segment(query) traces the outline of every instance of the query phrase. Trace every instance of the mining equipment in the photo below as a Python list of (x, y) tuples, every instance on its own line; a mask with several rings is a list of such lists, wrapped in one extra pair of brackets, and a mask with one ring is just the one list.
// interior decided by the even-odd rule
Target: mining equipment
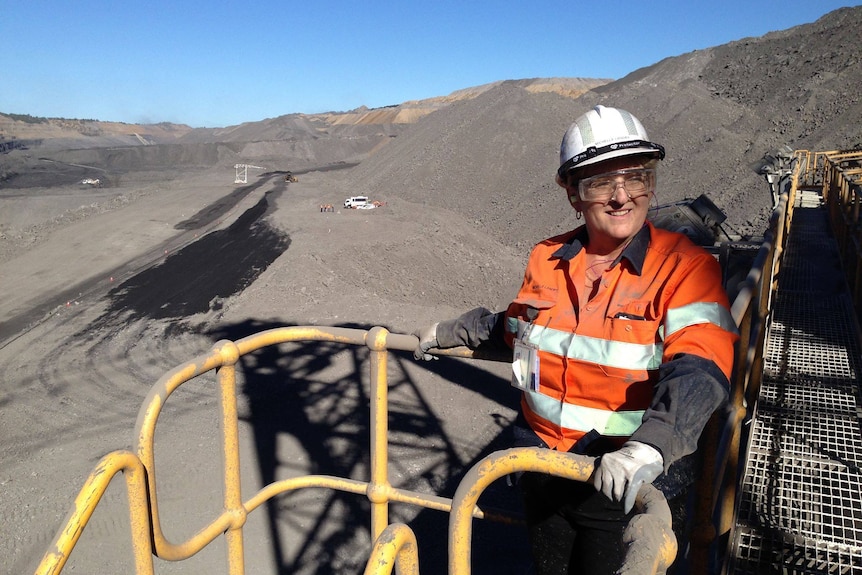
[(248, 180), (248, 168), (261, 169), (266, 169), (262, 167), (249, 164), (239, 164), (235, 164), (235, 169), (236, 173), (235, 182), (237, 184), (246, 184)]

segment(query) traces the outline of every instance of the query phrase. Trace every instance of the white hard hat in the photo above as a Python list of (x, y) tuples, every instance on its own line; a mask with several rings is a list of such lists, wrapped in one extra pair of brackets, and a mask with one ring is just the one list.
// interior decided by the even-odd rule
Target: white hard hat
[(564, 135), (560, 150), (560, 166), (557, 173), (562, 178), (568, 171), (618, 157), (633, 155), (650, 155), (660, 159), (664, 159), (665, 151), (661, 145), (651, 142), (643, 126), (637, 118), (625, 110), (599, 105), (579, 117), (569, 128)]

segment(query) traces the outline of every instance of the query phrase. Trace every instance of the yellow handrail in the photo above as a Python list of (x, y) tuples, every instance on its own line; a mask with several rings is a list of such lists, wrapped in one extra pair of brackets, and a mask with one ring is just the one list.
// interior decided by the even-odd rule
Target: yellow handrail
[[(459, 547), (469, 540), (469, 522), (472, 518), (516, 521), (512, 517), (482, 510), (475, 500), (488, 483), (470, 487), (473, 497), (460, 501), (394, 487), (388, 483), (387, 406), (387, 354), (390, 349), (412, 351), (419, 342), (415, 336), (391, 333), (381, 327), (365, 330), (341, 328), (285, 327), (261, 332), (234, 342), (225, 340), (217, 342), (210, 351), (169, 371), (151, 388), (140, 409), (135, 432), (135, 452), (118, 452), (108, 455), (87, 481), (65, 526), (58, 534), (36, 573), (40, 575), (60, 573), (106, 487), (114, 475), (122, 471), (127, 477), (137, 573), (152, 574), (152, 555), (174, 561), (186, 560), (223, 534), (226, 538), (229, 573), (236, 575), (244, 573), (243, 529), (248, 514), (278, 494), (306, 487), (322, 487), (366, 496), (371, 503), (371, 534), (375, 541), (392, 539), (404, 546), (402, 529), (393, 534), (388, 521), (388, 507), (391, 502), (407, 503), (450, 513), (454, 516), (451, 532)], [(372, 385), (371, 472), (370, 481), (315, 475), (277, 481), (265, 486), (245, 501), (241, 501), (237, 407), (236, 402), (236, 365), (242, 356), (268, 346), (299, 341), (337, 342), (347, 345), (365, 345), (369, 350), (369, 367)], [(224, 510), (184, 542), (171, 542), (166, 538), (160, 519), (154, 447), (155, 431), (159, 416), (171, 394), (183, 384), (212, 371), (216, 371), (221, 404), (224, 481)], [(499, 460), (493, 458), (496, 474), (486, 475), (481, 464), (466, 477), (496, 478), (517, 470), (536, 470), (586, 481), (592, 470), (592, 460), (581, 460), (576, 456), (531, 448), (506, 454)], [(665, 544), (660, 550), (664, 564), (674, 559), (668, 541), (674, 540), (669, 518), (662, 512), (653, 520), (663, 534)], [(469, 356), (473, 353), (462, 348), (446, 351), (446, 355)], [(656, 505), (643, 509), (643, 494), (637, 505), (646, 514), (655, 514)], [(458, 563), (456, 573), (469, 574), (469, 563)], [(389, 548), (381, 542), (374, 552), (386, 555)], [(402, 551), (398, 551), (399, 561), (409, 562)], [(470, 555), (459, 552), (461, 559)]]

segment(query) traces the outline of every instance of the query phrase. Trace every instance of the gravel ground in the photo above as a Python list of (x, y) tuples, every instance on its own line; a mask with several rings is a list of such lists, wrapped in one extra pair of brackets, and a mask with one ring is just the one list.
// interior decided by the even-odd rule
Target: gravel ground
[[(576, 224), (553, 178), (560, 138), (573, 118), (599, 102), (633, 111), (669, 153), (660, 168), (658, 202), (669, 203), (706, 193), (728, 216), (728, 227), (742, 235), (760, 234), (772, 206), (768, 188), (752, 167), (775, 148), (834, 149), (862, 146), (860, 8), (839, 10), (809, 25), (670, 58), (574, 98), (548, 80), (504, 81), (444, 103), (412, 124), (361, 124), (353, 127), (290, 116), (236, 128), (186, 133), (187, 143), (112, 148), (44, 140), (0, 154), (0, 436), (0, 469), (3, 573), (32, 573), (86, 477), (103, 454), (131, 446), (136, 414), (150, 387), (164, 372), (207, 351), (216, 342), (287, 324), (365, 328), (378, 325), (403, 333), (478, 305), (500, 309), (517, 290), (530, 245)], [(241, 470), (245, 495), (269, 479), (314, 472), (366, 478), (369, 391), (366, 354), (360, 347), (293, 343), (247, 357), (240, 367)], [(448, 359), (417, 365), (408, 354), (391, 354), (391, 483), (450, 497), (464, 471), (485, 454), (506, 444), (517, 398), (506, 382), (506, 365)], [(304, 573), (359, 572), (368, 553), (368, 514), (362, 498), (314, 491), (279, 498), (248, 519), (247, 573)], [(161, 521), (176, 542), (200, 529), (219, 510), (217, 396), (209, 380), (184, 386), (172, 396), (157, 433)], [(112, 484), (67, 568), (67, 572), (130, 572), (131, 557), (123, 488)], [(483, 571), (522, 573), (527, 559), (518, 528), (477, 526), (475, 556)], [(392, 516), (412, 524), (419, 535), (422, 572), (444, 571), (446, 515), (395, 505)], [(220, 542), (183, 563), (156, 561), (158, 573), (227, 572)], [(360, 193), (386, 204), (375, 210), (344, 210), (343, 198)], [(247, 185), (233, 184), (236, 162), (256, 164)], [(493, 503), (517, 507), (513, 494), (501, 485), (488, 494)], [(104, 180), (101, 189), (75, 183), (93, 175)], [(286, 184), (283, 171), (291, 169), (300, 181)]]

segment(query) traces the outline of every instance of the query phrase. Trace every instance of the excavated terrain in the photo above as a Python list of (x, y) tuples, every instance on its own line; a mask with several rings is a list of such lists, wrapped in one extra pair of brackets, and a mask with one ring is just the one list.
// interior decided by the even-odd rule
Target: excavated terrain
[[(572, 79), (508, 80), (398, 107), (307, 116), (296, 114), (232, 127), (194, 130), (178, 125), (136, 126), (70, 121), (29, 125), (0, 116), (0, 432), (0, 511), (4, 517), (0, 547), (4, 573), (32, 573), (90, 471), (105, 452), (132, 446), (136, 414), (150, 387), (163, 373), (207, 351), (216, 342), (286, 325), (367, 328), (378, 325), (403, 334), (479, 305), (499, 310), (515, 294), (531, 244), (577, 224), (554, 179), (560, 137), (574, 118), (598, 103), (633, 111), (668, 152), (659, 172), (658, 203), (666, 204), (705, 194), (728, 215), (727, 229), (745, 238), (763, 233), (773, 200), (756, 168), (763, 155), (782, 147), (818, 150), (862, 147), (860, 7), (832, 12), (814, 23), (664, 60), (616, 81)], [(368, 479), (368, 352), (348, 345), (304, 343), (277, 346), (242, 359), (239, 376), (243, 493), (248, 498), (263, 482), (310, 472)], [(507, 365), (447, 359), (420, 364), (400, 351), (390, 357), (390, 481), (396, 486), (451, 497), (466, 469), (490, 451), (506, 446), (518, 396), (508, 385)], [(368, 506), (361, 497), (313, 490), (281, 496), (249, 517), (246, 529), (246, 573), (361, 572), (370, 546)], [(156, 434), (159, 494), (164, 530), (177, 543), (204, 527), (220, 510), (218, 395), (211, 378), (185, 385), (171, 397)], [(123, 482), (114, 481), (71, 559), (69, 572), (109, 573), (133, 571)], [(483, 571), (524, 573), (526, 560), (523, 535), (518, 528), (476, 524), (474, 562)], [(419, 537), (422, 572), (444, 571), (446, 514), (396, 504), (391, 518), (410, 522)], [(181, 563), (156, 560), (158, 573), (226, 573), (223, 541)], [(344, 210), (344, 197), (363, 194), (385, 205), (373, 210)], [(487, 494), (491, 504), (517, 508), (517, 498), (501, 484)], [(248, 183), (234, 183), (237, 163), (248, 164)], [(99, 179), (102, 186), (80, 184), (86, 178)]]

